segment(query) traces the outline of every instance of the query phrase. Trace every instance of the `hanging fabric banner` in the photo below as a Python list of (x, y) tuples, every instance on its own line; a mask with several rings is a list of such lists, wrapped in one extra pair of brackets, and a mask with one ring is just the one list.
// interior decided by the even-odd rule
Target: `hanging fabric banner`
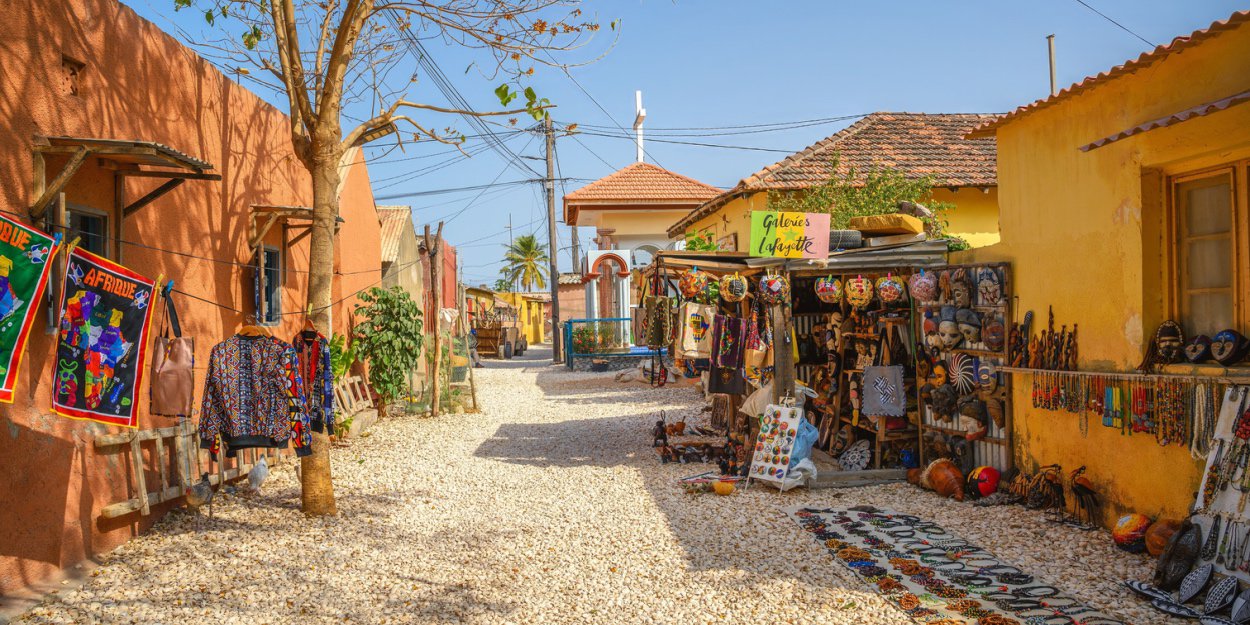
[(60, 306), (59, 330), (53, 403), (53, 411), (63, 416), (128, 427), (137, 427), (137, 404), (134, 400), (143, 372), (155, 282), (95, 254), (76, 248), (69, 255)]
[(14, 387), (30, 329), (36, 316), (37, 305), (43, 295), (51, 265), (50, 261), (60, 246), (61, 241), (0, 214), (0, 368), (0, 402), (12, 403)]

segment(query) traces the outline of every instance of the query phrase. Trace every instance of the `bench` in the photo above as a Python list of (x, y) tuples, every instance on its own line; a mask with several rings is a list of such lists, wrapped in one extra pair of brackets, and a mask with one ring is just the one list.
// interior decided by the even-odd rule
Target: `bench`
[(336, 421), (340, 423), (350, 419), (351, 423), (344, 434), (344, 438), (354, 438), (377, 422), (378, 416), (378, 411), (374, 405), (368, 387), (360, 376), (346, 376), (335, 383), (334, 388), (337, 416)]

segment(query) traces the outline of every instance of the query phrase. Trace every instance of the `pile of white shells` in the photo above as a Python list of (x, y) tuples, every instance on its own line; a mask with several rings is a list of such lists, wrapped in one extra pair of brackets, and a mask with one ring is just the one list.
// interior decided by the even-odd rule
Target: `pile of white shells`
[(1135, 623), (1170, 622), (1119, 587), (1120, 579), (1149, 579), (1150, 560), (1116, 551), (1105, 532), (1084, 532), (1043, 522), (1040, 515), (1015, 506), (985, 509), (948, 501), (905, 484), (847, 490), (779, 492), (759, 486), (724, 497), (686, 494), (676, 483), (679, 477), (714, 469), (712, 465), (661, 465), (651, 446), (651, 428), (660, 410), (692, 423), (705, 421), (704, 400), (690, 386), (653, 389), (644, 384), (615, 382), (612, 374), (574, 373), (543, 360), (550, 352), (535, 348), (522, 359), (492, 362), (475, 372), (483, 413), (450, 415), (434, 419), (398, 416), (380, 422), (369, 436), (332, 451), (339, 516), (307, 519), (299, 510), (299, 486), (290, 460), (276, 467), (260, 495), (219, 498), (213, 519), (202, 518), (198, 532), (193, 516), (174, 512), (147, 534), (110, 553), (83, 587), (54, 594), (19, 620), (24, 623), (491, 623), (578, 624), (689, 623), (912, 623), (829, 556), (821, 545), (779, 510), (792, 505), (827, 507), (869, 504), (930, 518), (1100, 609)]

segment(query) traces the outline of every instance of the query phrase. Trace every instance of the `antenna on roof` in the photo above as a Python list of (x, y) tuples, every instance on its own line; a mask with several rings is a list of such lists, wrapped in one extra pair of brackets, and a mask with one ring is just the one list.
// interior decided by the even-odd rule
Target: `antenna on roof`
[(638, 89), (635, 94), (636, 96), (636, 117), (633, 126), (636, 137), (636, 161), (640, 163), (644, 161), (644, 138), (643, 123), (646, 117), (646, 111), (642, 105), (642, 92)]
[(1048, 47), (1048, 52), (1050, 75), (1050, 92), (1051, 96), (1057, 95), (1056, 63), (1055, 54), (1055, 46), (1054, 44), (1055, 34), (1047, 35)]

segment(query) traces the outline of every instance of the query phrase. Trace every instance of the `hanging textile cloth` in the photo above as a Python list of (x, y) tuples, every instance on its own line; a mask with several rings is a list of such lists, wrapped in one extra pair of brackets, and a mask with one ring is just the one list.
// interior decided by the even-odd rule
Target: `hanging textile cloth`
[(27, 339), (36, 318), (52, 266), (51, 260), (61, 246), (61, 236), (53, 237), (0, 214), (0, 402), (12, 403), (16, 381)]
[(720, 315), (715, 315), (713, 323), (713, 331), (711, 348), (713, 365), (717, 367), (741, 369), (744, 363), (744, 351), (746, 335), (746, 323), (744, 319)]
[(228, 456), (233, 457), (239, 448), (285, 448), (292, 442), (298, 456), (311, 456), (311, 433), (296, 351), (291, 345), (270, 336), (238, 334), (214, 346), (211, 352), (203, 396), (199, 429), (201, 448), (209, 449), (216, 459), (222, 441), (227, 445)]
[(711, 335), (709, 331), (716, 310), (713, 306), (687, 302), (682, 307), (680, 334), (680, 355), (685, 358), (701, 359), (711, 357)]
[(292, 342), (296, 352), (303, 392), (306, 402), (308, 420), (313, 431), (334, 434), (334, 409), (333, 376), (331, 362), (331, 353), (327, 339), (315, 330), (304, 330), (297, 335)]
[(138, 427), (138, 403), (134, 398), (144, 375), (155, 282), (120, 265), (80, 248), (75, 248), (68, 256), (62, 292), (59, 299), (59, 336), (55, 356), (56, 369), (51, 411), (63, 416), (132, 428)]

